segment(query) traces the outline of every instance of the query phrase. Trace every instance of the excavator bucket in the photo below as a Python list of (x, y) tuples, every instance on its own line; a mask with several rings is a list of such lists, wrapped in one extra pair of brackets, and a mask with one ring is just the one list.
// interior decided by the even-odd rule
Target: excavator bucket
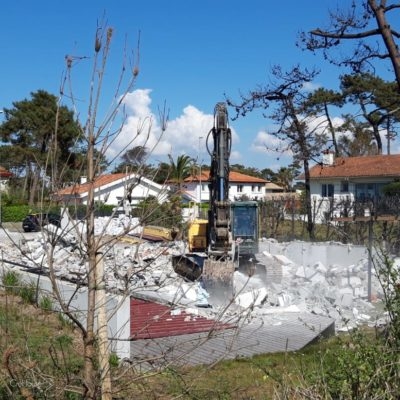
[(175, 272), (185, 278), (191, 281), (201, 281), (204, 288), (207, 292), (209, 296), (208, 300), (211, 305), (219, 305), (229, 303), (233, 298), (233, 281), (235, 266), (233, 261), (222, 261), (210, 259), (194, 254), (172, 256), (172, 264)]
[(205, 290), (210, 294), (209, 301), (211, 305), (225, 305), (232, 301), (234, 296), (233, 281), (235, 269), (234, 261), (230, 260), (223, 261), (208, 259), (204, 261), (201, 279), (202, 279)]
[(234, 262), (231, 260), (225, 261), (206, 259), (203, 264), (202, 276), (203, 280), (207, 281), (211, 281), (218, 282), (222, 284), (228, 284), (232, 282), (235, 269)]
[(202, 273), (204, 258), (196, 255), (197, 254), (186, 254), (184, 255), (177, 255), (172, 257), (172, 265), (175, 272), (181, 276), (191, 281), (195, 281), (199, 279)]

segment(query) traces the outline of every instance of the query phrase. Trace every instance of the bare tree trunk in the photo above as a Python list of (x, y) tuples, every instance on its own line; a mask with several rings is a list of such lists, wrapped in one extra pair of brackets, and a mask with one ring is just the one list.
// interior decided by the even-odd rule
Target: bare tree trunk
[(94, 141), (93, 134), (89, 133), (87, 162), (88, 168), (88, 179), (90, 183), (87, 205), (87, 230), (86, 234), (87, 238), (88, 272), (88, 302), (86, 335), (84, 337), (84, 373), (85, 399), (96, 399), (96, 394), (95, 357), (95, 345), (94, 322), (96, 303), (96, 246), (94, 232), (94, 181), (95, 177), (94, 168)]
[(33, 178), (29, 194), (28, 204), (32, 207), (35, 203), (36, 196), (39, 178), (39, 168), (36, 166), (33, 172)]
[(382, 38), (388, 51), (389, 57), (392, 64), (398, 86), (398, 89), (400, 93), (400, 63), (399, 50), (394, 38), (393, 32), (391, 27), (386, 17), (385, 12), (385, 7), (380, 4), (377, 4), (376, 0), (368, 0), (369, 5), (373, 11), (376, 21), (382, 36)]
[(330, 133), (331, 135), (332, 141), (335, 151), (335, 157), (339, 157), (340, 154), (336, 136), (335, 129), (334, 125), (333, 124), (329, 113), (327, 104), (325, 102), (324, 107), (325, 115), (326, 115)]
[(309, 161), (307, 157), (305, 157), (303, 163), (304, 167), (305, 185), (305, 200), (306, 204), (307, 222), (307, 231), (311, 240), (315, 240), (314, 223), (312, 209), (311, 195), (310, 184), (310, 180)]

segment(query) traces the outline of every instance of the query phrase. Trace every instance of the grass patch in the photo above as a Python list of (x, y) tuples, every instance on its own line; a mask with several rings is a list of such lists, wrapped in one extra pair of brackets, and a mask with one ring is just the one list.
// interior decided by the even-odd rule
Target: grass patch
[[(19, 386), (23, 381), (28, 387), (32, 386), (31, 395), (35, 398), (62, 398), (63, 388), (72, 383), (79, 383), (83, 362), (80, 340), (75, 331), (67, 326), (63, 326), (56, 315), (49, 314), (43, 310), (25, 302), (21, 297), (10, 294), (3, 291), (0, 295), (0, 352), (3, 356), (2, 363), (0, 367), (0, 393), (8, 393), (8, 398), (17, 398), (21, 394)], [(54, 396), (47, 397), (54, 391)], [(31, 291), (27, 291), (28, 299)]]
[[(170, 368), (155, 376), (147, 376), (143, 374), (140, 378), (136, 375), (124, 393), (137, 399), (158, 398), (169, 399), (173, 398), (202, 400), (211, 399), (291, 399), (328, 399), (373, 398), (374, 393), (379, 393), (378, 385), (382, 383), (382, 377), (392, 378), (392, 388), (396, 385), (393, 374), (387, 369), (382, 368), (384, 360), (391, 356), (396, 357), (394, 353), (390, 354), (381, 337), (376, 336), (375, 329), (357, 330), (350, 334), (342, 334), (311, 345), (297, 352), (258, 355), (251, 358), (222, 361), (212, 367), (198, 366), (191, 368)], [(381, 377), (377, 375), (377, 364), (381, 365)], [(396, 399), (389, 395), (378, 398), (387, 399)]]
[(7, 271), (2, 277), (2, 282), (5, 289), (7, 293), (17, 294), (19, 290), (21, 283), (20, 275), (15, 271)]
[(53, 308), (53, 304), (51, 298), (47, 296), (42, 296), (39, 302), (39, 306), (42, 310), (47, 311), (51, 311)]
[[(199, 366), (188, 368), (171, 368), (153, 373), (137, 372), (135, 364), (131, 368), (119, 360), (114, 353), (109, 358), (116, 398), (137, 399), (170, 399), (174, 398), (203, 400), (210, 399), (280, 399), (335, 399), (368, 398), (395, 399), (400, 390), (399, 362), (398, 349), (388, 344), (384, 335), (377, 335), (374, 329), (360, 329), (348, 334), (342, 334), (311, 345), (297, 352), (258, 355), (250, 358), (223, 361), (213, 366)], [(17, 398), (20, 394), (14, 381), (24, 382), (36, 388), (31, 398), (65, 399), (65, 388), (83, 388), (81, 375), (83, 363), (81, 338), (61, 314), (46, 312), (46, 308), (52, 304), (45, 301), (39, 308), (26, 303), (21, 298), (4, 291), (0, 293), (0, 351), (4, 360), (0, 368), (0, 398)], [(80, 398), (76, 393), (70, 392), (70, 398)], [(51, 391), (52, 397), (47, 396)]]

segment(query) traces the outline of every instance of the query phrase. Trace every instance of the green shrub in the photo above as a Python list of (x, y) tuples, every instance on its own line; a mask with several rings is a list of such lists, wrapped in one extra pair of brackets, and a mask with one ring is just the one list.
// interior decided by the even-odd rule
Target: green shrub
[(109, 361), (110, 367), (116, 367), (114, 368), (118, 367), (119, 363), (119, 358), (116, 353), (111, 353), (109, 357)]
[(44, 296), (40, 298), (39, 306), (40, 308), (45, 311), (51, 311), (53, 308), (52, 300), (48, 296)]
[(20, 275), (15, 271), (7, 271), (2, 277), (2, 283), (7, 293), (18, 294), (20, 288), (21, 282)]
[(170, 196), (167, 202), (160, 204), (155, 196), (150, 196), (139, 203), (132, 211), (132, 216), (139, 218), (141, 225), (155, 225), (167, 228), (180, 228), (183, 222), (181, 210), (181, 198), (178, 196)]
[(27, 205), (8, 205), (2, 207), (2, 222), (19, 222), (23, 220), (25, 216), (31, 212), (30, 207)]
[(339, 336), (337, 345), (326, 350), (318, 355), (317, 368), (312, 370), (308, 369), (306, 373), (308, 384), (329, 398), (336, 399), (380, 399), (391, 400), (397, 399), (400, 392), (399, 352), (400, 348), (400, 273), (398, 267), (394, 265), (393, 259), (387, 252), (378, 250), (373, 259), (375, 270), (384, 291), (383, 304), (387, 313), (388, 322), (383, 330), (372, 331), (367, 329), (355, 329), (344, 340)]
[(400, 194), (400, 182), (396, 181), (398, 182), (392, 182), (382, 187), (382, 192), (387, 196), (399, 196)]
[(25, 303), (30, 304), (36, 304), (36, 300), (37, 298), (36, 294), (37, 292), (36, 285), (32, 282), (27, 284), (22, 284), (20, 288), (18, 293), (19, 295)]
[(51, 206), (45, 206), (41, 208), (37, 207), (31, 207), (25, 204), (21, 205), (17, 205), (13, 204), (14, 205), (2, 205), (1, 212), (2, 210), (2, 222), (20, 222), (24, 219), (27, 214), (36, 213), (47, 213), (60, 214), (60, 208)]

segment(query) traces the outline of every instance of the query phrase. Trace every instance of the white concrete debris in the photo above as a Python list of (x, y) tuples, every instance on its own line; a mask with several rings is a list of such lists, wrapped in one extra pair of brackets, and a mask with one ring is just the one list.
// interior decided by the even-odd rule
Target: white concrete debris
[[(238, 270), (234, 275), (234, 304), (229, 308), (228, 313), (238, 313), (245, 310), (252, 319), (266, 315), (293, 312), (309, 312), (335, 318), (337, 330), (348, 329), (359, 324), (375, 324), (378, 318), (383, 318), (382, 307), (379, 301), (383, 294), (376, 276), (372, 274), (371, 288), (375, 302), (368, 302), (368, 253), (365, 247), (344, 245), (339, 243), (309, 243), (297, 241), (282, 244), (272, 239), (264, 239), (260, 244), (260, 252), (257, 256), (257, 273), (250, 278)], [(152, 299), (178, 303), (190, 310), (200, 306), (202, 313), (219, 313), (218, 305), (212, 304), (212, 308), (207, 308), (210, 294), (197, 282), (186, 282), (172, 269), (171, 256), (181, 254), (184, 247), (182, 242), (151, 243), (147, 242), (136, 243), (119, 241), (112, 245), (104, 247), (104, 281), (108, 290), (116, 292), (125, 291)], [(50, 245), (46, 239), (62, 234), (53, 251), (53, 263), (56, 276), (73, 281), (86, 282), (87, 265), (82, 256), (80, 235), (85, 236), (85, 225), (80, 222), (75, 227), (69, 226), (60, 231), (51, 226), (41, 232), (24, 234), (25, 239), (21, 240), (21, 234), (9, 234), (15, 243), (3, 239), (0, 246), (4, 259), (44, 270), (49, 267), (48, 256)], [(140, 234), (141, 228), (137, 220), (121, 216), (117, 218), (95, 218), (95, 235), (117, 236), (129, 230), (131, 234)], [(24, 252), (21, 256), (20, 245)]]

